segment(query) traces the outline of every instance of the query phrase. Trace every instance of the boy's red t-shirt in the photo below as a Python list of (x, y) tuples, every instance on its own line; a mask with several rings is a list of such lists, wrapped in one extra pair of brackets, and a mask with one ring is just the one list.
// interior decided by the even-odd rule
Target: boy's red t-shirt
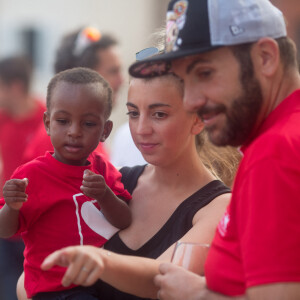
[[(41, 271), (40, 266), (46, 256), (57, 250), (67, 246), (76, 245), (92, 245), (100, 248), (118, 229), (112, 226), (99, 211), (99, 207), (96, 200), (91, 199), (82, 194), (80, 188), (82, 182), (84, 169), (88, 169), (103, 176), (107, 184), (116, 195), (128, 201), (131, 196), (120, 181), (121, 173), (113, 167), (111, 163), (95, 152), (89, 158), (92, 163), (87, 166), (76, 166), (63, 164), (55, 159), (48, 151), (45, 156), (41, 156), (19, 167), (13, 174), (12, 178), (28, 178), (29, 182), (26, 191), (28, 199), (21, 208), (19, 216), (19, 229), (17, 234), (21, 235), (25, 244), (24, 258), (25, 288), (29, 298), (40, 292), (58, 291), (68, 289), (74, 286), (66, 288), (62, 286), (61, 281), (66, 269), (56, 266), (48, 271)], [(5, 205), (3, 197), (0, 201), (1, 206)]]

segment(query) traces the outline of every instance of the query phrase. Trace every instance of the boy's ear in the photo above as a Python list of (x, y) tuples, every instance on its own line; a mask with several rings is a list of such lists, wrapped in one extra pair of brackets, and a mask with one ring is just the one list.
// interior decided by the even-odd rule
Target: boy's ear
[(102, 135), (100, 139), (101, 142), (103, 142), (107, 139), (111, 132), (113, 127), (113, 122), (111, 120), (107, 120), (105, 123), (104, 128)]
[(50, 116), (48, 112), (46, 112), (48, 111), (44, 112), (43, 119), (45, 128), (48, 136), (50, 136)]
[(202, 132), (203, 128), (204, 128), (204, 124), (201, 119), (197, 116), (196, 115), (195, 120), (192, 126), (191, 133), (195, 135), (200, 134), (198, 133)]

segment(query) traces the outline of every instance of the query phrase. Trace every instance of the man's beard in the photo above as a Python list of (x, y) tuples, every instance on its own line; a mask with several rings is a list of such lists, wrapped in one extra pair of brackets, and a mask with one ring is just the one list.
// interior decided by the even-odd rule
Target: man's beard
[[(236, 147), (242, 145), (250, 137), (255, 125), (263, 101), (261, 88), (259, 83), (254, 76), (247, 76), (246, 74), (242, 74), (240, 82), (242, 87), (243, 92), (241, 96), (233, 100), (232, 104), (229, 109), (222, 105), (218, 105), (218, 111), (225, 114), (226, 122), (223, 128), (217, 128), (217, 126), (210, 126), (207, 130), (211, 142), (218, 146), (224, 146), (228, 145)], [(203, 111), (199, 110), (200, 117), (205, 111), (205, 107)], [(219, 134), (214, 134), (214, 131), (219, 131)]]

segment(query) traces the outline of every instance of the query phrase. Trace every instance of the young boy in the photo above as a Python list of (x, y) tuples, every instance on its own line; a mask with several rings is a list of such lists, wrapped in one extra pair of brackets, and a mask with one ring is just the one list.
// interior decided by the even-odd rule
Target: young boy
[(62, 276), (64, 272), (63, 268), (55, 268), (51, 273), (41, 271), (40, 264), (46, 256), (55, 250), (70, 245), (93, 245), (101, 247), (109, 237), (119, 229), (127, 228), (131, 221), (131, 215), (128, 205), (123, 201), (131, 198), (129, 193), (125, 190), (120, 180), (121, 175), (109, 162), (103, 161), (97, 154), (91, 154), (100, 141), (104, 141), (110, 134), (112, 127), (112, 122), (108, 119), (111, 113), (112, 101), (112, 91), (108, 84), (97, 72), (84, 68), (76, 68), (59, 73), (53, 77), (48, 86), (47, 95), (47, 110), (44, 115), (44, 122), (46, 130), (51, 139), (54, 149), (53, 153), (49, 152), (18, 168), (14, 173), (11, 180), (7, 181), (3, 189), (5, 204), (0, 211), (0, 237), (6, 238), (16, 234), (21, 234), (25, 244), (25, 250), (24, 255), (25, 287), (28, 298), (39, 299), (56, 299), (57, 295), (63, 299), (72, 296), (75, 300), (75, 295), (80, 299), (98, 299), (90, 294), (89, 288), (78, 287), (68, 290), (60, 284)]

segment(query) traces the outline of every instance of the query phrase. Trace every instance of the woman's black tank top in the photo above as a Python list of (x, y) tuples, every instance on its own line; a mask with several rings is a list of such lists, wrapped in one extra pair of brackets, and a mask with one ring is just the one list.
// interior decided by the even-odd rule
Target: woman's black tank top
[[(104, 246), (105, 249), (122, 254), (146, 257), (151, 258), (157, 258), (173, 244), (185, 235), (193, 226), (192, 221), (195, 214), (203, 207), (212, 201), (213, 199), (222, 194), (231, 192), (232, 191), (219, 180), (214, 180), (203, 187), (182, 202), (163, 226), (156, 234), (141, 247), (137, 250), (133, 250), (127, 247), (120, 238), (117, 232)], [(138, 179), (143, 172), (145, 167), (146, 166), (124, 167), (119, 171), (122, 173), (122, 179), (125, 189), (132, 193), (137, 184)], [(101, 291), (100, 293), (101, 299), (120, 300), (131, 300), (144, 299), (127, 294), (119, 291), (109, 285), (102, 282), (100, 284)]]

